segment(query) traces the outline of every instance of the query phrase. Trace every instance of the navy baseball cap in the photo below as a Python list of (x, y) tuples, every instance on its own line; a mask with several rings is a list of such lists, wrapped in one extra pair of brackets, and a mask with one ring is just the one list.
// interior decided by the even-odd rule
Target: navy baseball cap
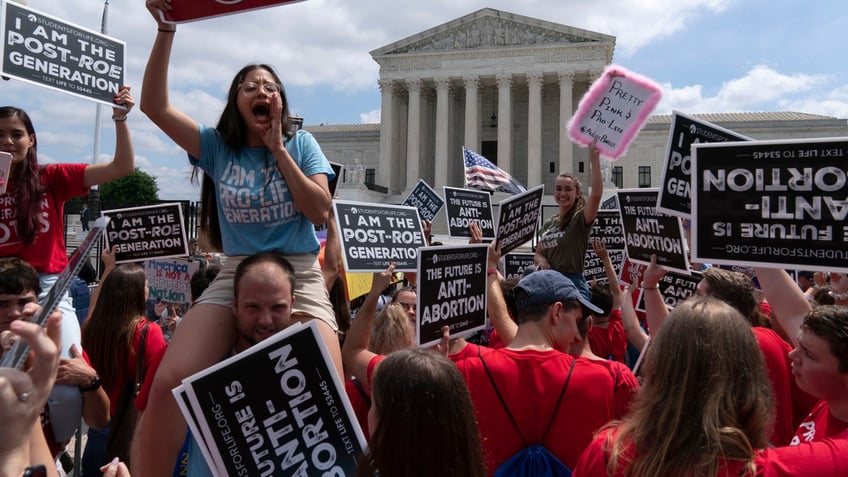
[(569, 278), (554, 270), (541, 270), (528, 274), (516, 284), (516, 291), (520, 290), (524, 293), (517, 293), (515, 299), (518, 310), (522, 310), (532, 306), (541, 305), (547, 305), (557, 302), (562, 302), (572, 300), (577, 300), (590, 311), (599, 314), (603, 314), (602, 310), (587, 300)]

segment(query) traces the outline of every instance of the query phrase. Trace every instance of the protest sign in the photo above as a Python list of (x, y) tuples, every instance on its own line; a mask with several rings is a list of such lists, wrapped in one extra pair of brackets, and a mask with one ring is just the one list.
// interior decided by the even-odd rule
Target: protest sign
[(115, 253), (116, 263), (139, 261), (155, 258), (181, 257), (189, 255), (181, 205), (177, 203), (169, 203), (155, 205), (121, 209), (103, 210), (102, 215), (111, 218), (105, 233), (107, 248), (116, 247)]
[(428, 247), (420, 249), (417, 285), (417, 324), (416, 341), (418, 346), (429, 346), (439, 342), (442, 335), (441, 330), (442, 326), (449, 326), (451, 336), (466, 335), (484, 328), (486, 320), (486, 273), (488, 246), (484, 244), (457, 246)]
[(641, 283), (641, 277), (647, 267), (645, 264), (637, 263), (630, 260), (625, 256), (618, 278), (619, 283), (626, 286), (635, 283)]
[(658, 189), (625, 189), (617, 191), (628, 257), (633, 261), (646, 264), (650, 263), (652, 253), (657, 255), (657, 264), (667, 269), (676, 270), (682, 273), (688, 273), (689, 263), (680, 218), (663, 214), (656, 209), (656, 202), (658, 194)]
[(690, 195), (691, 179), (691, 145), (701, 143), (713, 143), (733, 141), (747, 141), (751, 139), (708, 122), (674, 111), (672, 117), (658, 202), (657, 207), (663, 213), (688, 218), (691, 213), (691, 200)]
[[(599, 282), (607, 282), (607, 277), (603, 262), (590, 246), (587, 252), (584, 262), (584, 275), (587, 281), (597, 280)], [(619, 276), (625, 257), (625, 250), (608, 250), (609, 257), (615, 271), (616, 276)]]
[(314, 321), (307, 324), (291, 327), (223, 361), (184, 380), (182, 389), (187, 395), (201, 439), (209, 444), (208, 450), (212, 460), (208, 466), (222, 476), (297, 475), (354, 475), (357, 459), (362, 455), (365, 441), (341, 381)]
[(424, 180), (420, 179), (416, 185), (401, 205), (413, 207), (417, 209), (422, 220), (427, 220), (432, 221), (444, 205), (444, 201)]
[(417, 265), (418, 248), (426, 245), (420, 220), (416, 209), (403, 206), (336, 200), (333, 203), (346, 272), (379, 272), (385, 270), (392, 262), (396, 264), (396, 271), (415, 272)]
[(642, 127), (661, 98), (661, 88), (651, 80), (615, 65), (609, 65), (581, 99), (577, 110), (567, 126), (568, 135), (574, 142), (585, 145), (596, 143), (600, 152), (613, 161), (625, 153), (628, 146)]
[(503, 256), (504, 264), (504, 276), (506, 279), (521, 278), (526, 274), (536, 270), (536, 265), (534, 261), (534, 254), (530, 253), (511, 253)]
[(189, 305), (191, 301), (191, 291), (190, 284), (192, 275), (200, 269), (200, 262), (195, 260), (173, 259), (155, 259), (145, 261), (144, 265), (151, 296), (170, 303), (184, 304)]
[(491, 203), (491, 196), (488, 192), (444, 186), (444, 194), (446, 201), (446, 214), (450, 238), (465, 238), (470, 237), (469, 225), (475, 221), (482, 230), (484, 241), (490, 241), (495, 238), (495, 233)]
[[(680, 303), (687, 298), (697, 293), (697, 285), (702, 279), (702, 274), (698, 272), (691, 272), (691, 274), (685, 274), (669, 271), (660, 280), (657, 285), (662, 296), (665, 304), (668, 308), (673, 309)], [(641, 290), (636, 306), (636, 311), (645, 311), (645, 290)]]
[(2, 59), (2, 75), (67, 93), (114, 107), (114, 97), (125, 82), (125, 43), (115, 39), (61, 20), (8, 0), (1, 0), (0, 7), (2, 14), (2, 41), (0, 48)]
[(617, 199), (617, 195), (614, 194), (603, 200), (600, 205), (600, 210), (618, 210), (619, 208)]
[(599, 210), (597, 214), (590, 233), (590, 244), (594, 238), (603, 240), (605, 245), (608, 250), (625, 250), (625, 239), (619, 210)]
[(700, 262), (829, 271), (848, 272), (848, 228), (846, 224), (848, 187), (845, 164), (848, 157), (848, 138), (764, 141), (741, 143), (697, 144), (693, 146), (693, 211), (692, 236), (693, 260)]
[(505, 254), (519, 247), (533, 238), (538, 225), (541, 208), (542, 196), (544, 192), (544, 186), (540, 185), (524, 192), (510, 197), (500, 202), (499, 207), (499, 217), (496, 238), (497, 244), (501, 249), (501, 253)]
[(180, 23), (189, 22), (245, 12), (259, 9), (300, 2), (304, 0), (173, 0), (169, 11), (160, 11), (160, 18), (167, 23)]

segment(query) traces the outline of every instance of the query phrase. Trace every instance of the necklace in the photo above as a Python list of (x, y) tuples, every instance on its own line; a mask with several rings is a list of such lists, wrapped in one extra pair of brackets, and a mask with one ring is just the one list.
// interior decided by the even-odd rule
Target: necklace
[(829, 291), (828, 294), (830, 296), (835, 300), (839, 301), (843, 301), (848, 300), (848, 291), (840, 293), (832, 292), (834, 291)]

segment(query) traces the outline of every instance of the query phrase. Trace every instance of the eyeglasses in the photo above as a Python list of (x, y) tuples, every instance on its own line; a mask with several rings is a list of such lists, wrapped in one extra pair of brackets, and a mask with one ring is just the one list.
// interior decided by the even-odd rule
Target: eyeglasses
[(264, 92), (269, 95), (281, 92), (281, 86), (276, 83), (270, 83), (266, 82), (264, 83), (248, 82), (244, 82), (239, 85), (239, 87), (244, 94), (250, 96), (257, 94), (257, 93), (261, 87)]
[(405, 302), (401, 302), (399, 301), (395, 303), (399, 304), (402, 307), (404, 311), (408, 311), (415, 310), (415, 304)]

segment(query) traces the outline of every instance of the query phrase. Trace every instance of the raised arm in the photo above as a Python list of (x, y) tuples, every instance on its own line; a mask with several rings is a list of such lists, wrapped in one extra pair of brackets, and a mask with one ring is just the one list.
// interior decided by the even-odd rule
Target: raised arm
[(618, 280), (617, 274), (609, 256), (608, 250), (606, 248), (604, 240), (600, 238), (595, 238), (592, 242), (593, 251), (600, 259), (603, 265), (610, 293), (613, 300), (612, 305), (612, 309), (617, 309), (621, 308), (622, 299), (622, 295)]
[(129, 174), (134, 171), (134, 153), (127, 118), (135, 103), (134, 99), (130, 93), (130, 86), (122, 86), (114, 98), (114, 103), (123, 105), (126, 109), (114, 108), (112, 118), (115, 124), (116, 136), (115, 152), (111, 162), (93, 164), (85, 168), (83, 178), (83, 183), (85, 187), (102, 184)]
[(376, 314), (376, 306), (380, 296), (390, 283), (396, 265), (392, 263), (385, 271), (373, 274), (372, 286), (370, 291), (351, 324), (342, 349), (343, 362), (348, 372), (352, 374), (362, 383), (370, 386), (367, 377), (368, 364), (377, 355), (368, 349), (373, 321)]
[(500, 248), (494, 241), (488, 245), (487, 272), (487, 309), (490, 321), (497, 332), (499, 338), (505, 345), (509, 345), (513, 341), (518, 329), (517, 325), (509, 315), (508, 310), (501, 287), (500, 280), (500, 275), (497, 271), (497, 267), (501, 257)]
[(591, 183), (589, 194), (584, 209), (584, 222), (588, 225), (594, 221), (598, 211), (603, 193), (603, 180), (601, 172), (600, 159), (600, 152), (594, 142), (589, 147)]
[(655, 333), (663, 323), (669, 312), (658, 285), (659, 282), (665, 275), (667, 271), (656, 263), (656, 255), (652, 254), (650, 263), (642, 276), (642, 286), (645, 304), (648, 329)]
[(169, 101), (168, 86), (168, 70), (174, 36), (177, 26), (161, 22), (159, 16), (159, 10), (171, 10), (171, 0), (146, 0), (146, 6), (157, 23), (158, 29), (144, 73), (140, 106), (142, 111), (167, 135), (188, 153), (194, 157), (200, 157), (200, 132), (199, 125), (185, 114), (171, 105)]
[(645, 345), (648, 339), (648, 336), (640, 325), (632, 299), (633, 294), (638, 288), (638, 283), (635, 279), (625, 290), (625, 294), (622, 298), (621, 303), (622, 320), (628, 342), (635, 348), (641, 350)]
[(811, 305), (795, 282), (785, 270), (781, 269), (755, 267), (755, 274), (766, 299), (771, 306), (776, 318), (790, 339), (793, 346), (798, 347), (797, 336), (804, 319), (811, 309)]

